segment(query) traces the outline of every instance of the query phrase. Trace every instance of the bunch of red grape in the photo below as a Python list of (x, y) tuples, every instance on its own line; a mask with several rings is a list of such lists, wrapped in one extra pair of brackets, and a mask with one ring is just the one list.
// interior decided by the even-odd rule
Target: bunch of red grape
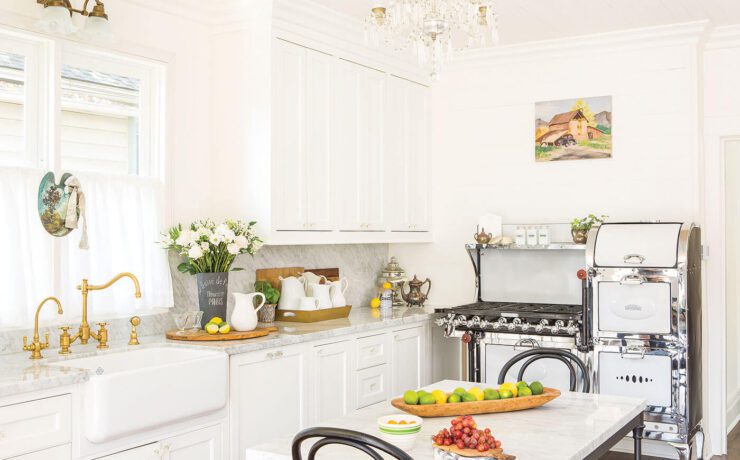
[(445, 428), (438, 433), (433, 439), (434, 443), (441, 446), (447, 446), (454, 445), (461, 449), (475, 449), (480, 452), (484, 452), (490, 449), (500, 448), (501, 442), (495, 439), (491, 433), (490, 427), (483, 430), (477, 430), (477, 425), (471, 416), (459, 416), (452, 420), (450, 429)]

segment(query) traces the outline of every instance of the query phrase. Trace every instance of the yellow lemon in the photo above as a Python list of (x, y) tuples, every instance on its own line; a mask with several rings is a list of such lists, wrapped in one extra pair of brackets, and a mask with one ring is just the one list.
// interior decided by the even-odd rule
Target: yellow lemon
[(213, 323), (217, 325), (218, 325), (223, 322), (223, 319), (217, 316), (210, 319), (209, 323)]
[(516, 385), (510, 382), (506, 382), (502, 384), (501, 384), (499, 388), (499, 391), (506, 390), (510, 391), (512, 393), (513, 397), (517, 397), (518, 391), (518, 389)]
[(385, 289), (391, 289), (392, 286), (391, 285), (389, 282), (384, 282), (382, 286), (384, 290)]
[(206, 332), (211, 335), (216, 334), (219, 332), (219, 326), (216, 324), (212, 323), (208, 323), (205, 327)]
[(435, 390), (431, 392), (437, 403), (438, 404), (443, 404), (447, 403), (447, 401), (448, 395), (444, 392), (440, 390)]
[(219, 333), (222, 334), (227, 334), (231, 331), (231, 327), (227, 322), (226, 324), (225, 322), (221, 324), (218, 330)]
[(479, 401), (483, 400), (484, 398), (484, 394), (483, 390), (478, 387), (471, 387), (468, 391), (468, 393), (472, 394)]
[(371, 300), (370, 305), (372, 308), (376, 308), (380, 307), (381, 303), (381, 300), (378, 298), (376, 297)]

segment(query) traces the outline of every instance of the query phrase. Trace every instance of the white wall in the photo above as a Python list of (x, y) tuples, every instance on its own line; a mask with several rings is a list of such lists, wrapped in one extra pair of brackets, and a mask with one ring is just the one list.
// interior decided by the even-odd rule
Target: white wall
[[(696, 41), (661, 42), (650, 48), (642, 43), (581, 47), (573, 39), (552, 44), (510, 48), (508, 52), (447, 68), (433, 89), (432, 128), (433, 162), (433, 212), (435, 243), (427, 245), (392, 245), (391, 254), (397, 256), (408, 272), (431, 277), (436, 283), (431, 298), (433, 305), (458, 304), (472, 299), (474, 276), (463, 244), (470, 241), (479, 216), (490, 211), (502, 216), (505, 223), (560, 223), (590, 213), (607, 214), (613, 219), (659, 219), (694, 220), (698, 218), (697, 133)], [(604, 95), (613, 96), (613, 159), (536, 163), (534, 159), (534, 103), (538, 101)]]
[(740, 346), (737, 333), (740, 329), (740, 291), (736, 282), (740, 274), (740, 242), (737, 237), (740, 233), (740, 140), (728, 143), (725, 152), (725, 175), (726, 257), (726, 275), (728, 282), (726, 286), (726, 343), (727, 355), (726, 386), (728, 432), (740, 417), (740, 368), (738, 361)]
[[(210, 27), (187, 18), (173, 15), (151, 8), (150, 2), (140, 2), (136, 0), (120, 0), (106, 3), (106, 7), (117, 41), (112, 45), (103, 47), (164, 62), (168, 65), (168, 163), (167, 180), (171, 218), (175, 221), (183, 221), (208, 215), (211, 200), (208, 194), (211, 178), (210, 172), (213, 166), (208, 154), (210, 150), (210, 93), (211, 83), (210, 60)], [(35, 20), (43, 9), (31, 0), (4, 0), (0, 6), (0, 25), (31, 31)]]

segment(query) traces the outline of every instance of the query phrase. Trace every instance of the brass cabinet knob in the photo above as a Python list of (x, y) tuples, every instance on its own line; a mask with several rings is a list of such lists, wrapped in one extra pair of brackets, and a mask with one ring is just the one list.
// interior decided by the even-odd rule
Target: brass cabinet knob
[(130, 334), (130, 340), (128, 344), (131, 345), (139, 345), (140, 343), (138, 340), (137, 332), (136, 328), (141, 322), (141, 321), (140, 317), (136, 316), (135, 316), (130, 319), (130, 322), (132, 326)]

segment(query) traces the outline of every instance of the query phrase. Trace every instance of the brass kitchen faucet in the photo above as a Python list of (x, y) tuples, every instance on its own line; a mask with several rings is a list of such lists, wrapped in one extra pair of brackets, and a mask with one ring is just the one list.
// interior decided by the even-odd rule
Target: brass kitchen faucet
[(133, 281), (135, 289), (135, 297), (140, 299), (141, 295), (139, 281), (132, 273), (124, 272), (117, 275), (112, 279), (106, 283), (101, 285), (93, 285), (89, 284), (87, 279), (83, 279), (81, 285), (77, 286), (77, 290), (80, 290), (82, 294), (82, 321), (78, 333), (73, 336), (69, 335), (68, 328), (62, 328), (62, 333), (60, 337), (61, 348), (59, 354), (70, 354), (70, 345), (79, 339), (81, 344), (87, 344), (91, 337), (99, 342), (97, 349), (108, 349), (108, 330), (106, 329), (107, 323), (102, 322), (98, 323), (99, 329), (97, 333), (91, 331), (87, 319), (87, 305), (88, 295), (90, 291), (103, 290), (109, 287), (122, 278), (127, 277)]
[(23, 350), (32, 352), (30, 359), (40, 359), (43, 357), (41, 353), (42, 350), (48, 348), (49, 344), (49, 334), (46, 332), (45, 339), (45, 343), (40, 341), (38, 321), (39, 321), (39, 315), (42, 308), (49, 301), (56, 303), (59, 315), (63, 314), (62, 306), (59, 300), (54, 297), (48, 297), (41, 302), (37, 308), (34, 320), (34, 333), (32, 343), (28, 345), (26, 336), (23, 337)]

